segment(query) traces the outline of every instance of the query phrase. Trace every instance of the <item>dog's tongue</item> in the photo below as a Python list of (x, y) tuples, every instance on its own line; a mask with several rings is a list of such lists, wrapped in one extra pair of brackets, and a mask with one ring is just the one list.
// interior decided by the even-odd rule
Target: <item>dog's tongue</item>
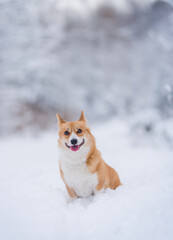
[(75, 145), (77, 146), (70, 146), (70, 149), (73, 151), (75, 151), (79, 150), (79, 145)]

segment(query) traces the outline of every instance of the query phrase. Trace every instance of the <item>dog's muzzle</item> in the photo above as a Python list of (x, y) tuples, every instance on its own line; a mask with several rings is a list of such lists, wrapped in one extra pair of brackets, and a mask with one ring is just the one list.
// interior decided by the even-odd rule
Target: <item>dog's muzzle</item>
[(78, 151), (80, 148), (85, 142), (84, 138), (82, 142), (80, 145), (76, 145), (70, 146), (66, 143), (64, 144), (73, 151)]

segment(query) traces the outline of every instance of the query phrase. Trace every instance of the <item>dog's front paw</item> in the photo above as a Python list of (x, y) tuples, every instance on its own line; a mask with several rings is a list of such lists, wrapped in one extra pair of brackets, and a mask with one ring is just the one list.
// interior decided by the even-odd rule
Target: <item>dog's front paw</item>
[(94, 190), (94, 195), (96, 195), (101, 194), (105, 192), (105, 188), (103, 188), (99, 190), (98, 191), (96, 187)]

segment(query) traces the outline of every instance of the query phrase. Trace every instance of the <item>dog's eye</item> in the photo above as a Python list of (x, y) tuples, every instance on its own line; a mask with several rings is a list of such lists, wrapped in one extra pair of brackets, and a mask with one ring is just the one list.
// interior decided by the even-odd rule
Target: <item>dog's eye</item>
[(65, 135), (69, 135), (71, 133), (69, 131), (65, 131), (64, 133)]
[(78, 128), (77, 133), (82, 133), (82, 131), (83, 130), (79, 129)]

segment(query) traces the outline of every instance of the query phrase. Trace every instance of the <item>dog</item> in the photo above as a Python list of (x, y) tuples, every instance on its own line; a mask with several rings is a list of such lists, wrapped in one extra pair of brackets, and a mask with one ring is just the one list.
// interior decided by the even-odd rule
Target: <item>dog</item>
[(93, 194), (104, 191), (106, 188), (115, 189), (121, 185), (120, 179), (118, 173), (114, 169), (104, 162), (99, 151), (97, 150), (94, 136), (92, 134), (87, 124), (83, 110), (80, 117), (78, 121), (74, 121), (68, 122), (64, 121), (59, 114), (56, 115), (58, 120), (59, 132), (58, 146), (59, 150), (59, 164), (60, 174), (62, 179), (65, 184), (68, 193), (71, 198), (83, 197), (87, 197)]

